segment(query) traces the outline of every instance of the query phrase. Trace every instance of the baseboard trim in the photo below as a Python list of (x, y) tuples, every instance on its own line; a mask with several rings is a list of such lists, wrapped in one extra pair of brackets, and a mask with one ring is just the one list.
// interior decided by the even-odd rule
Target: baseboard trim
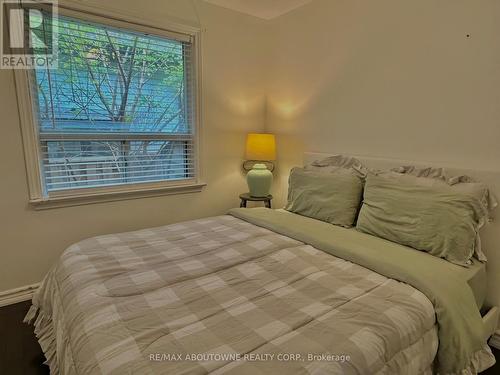
[(490, 339), (489, 341), (489, 345), (495, 348), (500, 350), (500, 330), (497, 330), (494, 334)]
[(33, 297), (34, 292), (38, 289), (40, 283), (37, 283), (1, 292), (0, 293), (0, 307), (1, 307), (29, 300)]

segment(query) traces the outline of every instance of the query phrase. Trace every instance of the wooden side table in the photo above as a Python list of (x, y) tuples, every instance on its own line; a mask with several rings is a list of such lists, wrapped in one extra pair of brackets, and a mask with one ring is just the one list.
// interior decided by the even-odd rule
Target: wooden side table
[(271, 208), (271, 201), (273, 197), (272, 195), (268, 195), (264, 197), (253, 197), (248, 193), (243, 193), (245, 194), (240, 194), (239, 197), (241, 201), (240, 203), (240, 207), (247, 207), (247, 202), (250, 201), (260, 201), (264, 202), (266, 208)]

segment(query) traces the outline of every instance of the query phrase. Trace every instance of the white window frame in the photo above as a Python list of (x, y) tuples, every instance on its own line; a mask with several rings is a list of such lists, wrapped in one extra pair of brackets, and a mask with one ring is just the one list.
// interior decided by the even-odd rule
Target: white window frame
[(45, 194), (42, 182), (42, 173), (40, 143), (38, 135), (38, 125), (35, 115), (34, 107), (36, 104), (31, 96), (30, 83), (30, 71), (22, 69), (13, 69), (17, 96), (28, 186), (29, 190), (29, 203), (36, 209), (41, 209), (137, 198), (152, 196), (198, 192), (207, 184), (203, 182), (200, 160), (200, 146), (202, 114), (201, 85), (201, 30), (197, 27), (170, 22), (162, 23), (161, 27), (135, 17), (123, 15), (101, 8), (95, 13), (96, 8), (90, 8), (84, 5), (77, 5), (69, 7), (59, 5), (57, 14), (133, 31), (146, 33), (162, 37), (189, 38), (192, 44), (194, 81), (193, 124), (194, 177), (186, 180), (150, 182), (115, 185), (91, 188), (81, 188), (56, 191)]

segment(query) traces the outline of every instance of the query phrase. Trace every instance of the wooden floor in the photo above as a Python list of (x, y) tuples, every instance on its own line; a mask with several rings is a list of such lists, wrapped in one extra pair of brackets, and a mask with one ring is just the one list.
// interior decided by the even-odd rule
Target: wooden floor
[(20, 303), (0, 308), (0, 374), (19, 375), (34, 375), (49, 374), (49, 370), (47, 366), (43, 365), (45, 359), (33, 332), (33, 327), (22, 322), (26, 313), (31, 305), (30, 301)]
[[(0, 374), (17, 375), (34, 375), (49, 374), (49, 370), (47, 366), (43, 365), (45, 359), (36, 339), (33, 333), (32, 327), (22, 322), (23, 319), (30, 306), (30, 302), (28, 301), (0, 308)], [(496, 375), (500, 374), (500, 351), (493, 349), (497, 362), (495, 366), (482, 373), (482, 375)]]
[(495, 356), (496, 360), (496, 364), (492, 367), (481, 373), (481, 375), (499, 375), (500, 373), (500, 351), (494, 348), (492, 348), (493, 353)]

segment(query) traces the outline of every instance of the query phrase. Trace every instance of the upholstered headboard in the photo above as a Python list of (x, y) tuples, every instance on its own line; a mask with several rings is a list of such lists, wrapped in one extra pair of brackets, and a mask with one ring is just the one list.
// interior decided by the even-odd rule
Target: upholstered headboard
[[(482, 247), (488, 259), (487, 265), (488, 285), (488, 291), (486, 301), (486, 306), (500, 306), (500, 205), (493, 213), (493, 221), (482, 228), (481, 233)], [(500, 171), (495, 171), (464, 169), (454, 166), (403, 160), (366, 157), (351, 155), (359, 159), (367, 168), (384, 169), (388, 169), (404, 165), (412, 165), (426, 167), (432, 166), (437, 167), (444, 167), (450, 174), (457, 175), (467, 175), (486, 184), (500, 202)], [(304, 154), (303, 160), (304, 164), (333, 155), (332, 154), (308, 152)], [(498, 218), (496, 221), (495, 216)]]

